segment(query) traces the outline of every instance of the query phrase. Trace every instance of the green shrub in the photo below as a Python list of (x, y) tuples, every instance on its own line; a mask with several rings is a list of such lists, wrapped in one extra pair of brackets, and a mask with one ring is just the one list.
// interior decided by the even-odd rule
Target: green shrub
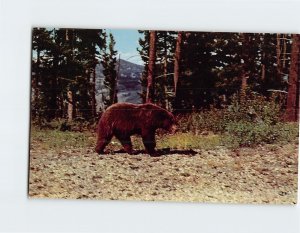
[(190, 131), (195, 132), (207, 130), (212, 131), (216, 133), (222, 133), (226, 132), (227, 125), (235, 122), (245, 121), (251, 123), (263, 123), (267, 124), (274, 125), (280, 121), (281, 112), (282, 104), (275, 102), (275, 96), (272, 96), (269, 100), (265, 97), (253, 92), (249, 92), (246, 99), (240, 100), (237, 95), (234, 95), (231, 100), (231, 104), (225, 109), (219, 109), (213, 108), (209, 110), (198, 112), (193, 112), (189, 114), (180, 116), (178, 117), (180, 126), (182, 132), (188, 132)]
[(195, 134), (200, 134), (204, 131), (210, 131), (222, 135), (222, 143), (230, 147), (245, 146), (251, 146), (260, 144), (284, 142), (289, 142), (296, 139), (298, 135), (298, 124), (280, 123), (282, 112), (282, 100), (275, 95), (272, 95), (269, 99), (263, 96), (253, 92), (249, 92), (242, 100), (236, 95), (232, 96), (231, 103), (226, 109), (212, 109), (208, 111), (196, 112), (183, 116), (179, 116), (180, 132), (192, 132)]
[(180, 126), (180, 131), (184, 133), (188, 132), (192, 132), (196, 134), (200, 133), (203, 131), (211, 131), (216, 133), (219, 132), (223, 131), (224, 127), (225, 127), (224, 116), (224, 110), (213, 109), (212, 110), (200, 112), (193, 112), (189, 114), (185, 115), (182, 115), (178, 117), (178, 122)]
[(279, 123), (275, 125), (268, 124), (263, 122), (259, 123), (253, 123), (245, 121), (241, 121), (237, 122), (234, 122), (227, 124), (226, 131), (223, 136), (222, 139), (223, 144), (230, 147), (247, 146), (252, 146), (264, 144), (280, 143), (291, 142), (297, 139), (299, 130), (298, 127), (298, 123), (290, 124), (292, 123)]
[(279, 123), (274, 126), (274, 132), (275, 130), (278, 134), (277, 142), (285, 143), (292, 142), (298, 142), (299, 134), (299, 124), (298, 122), (294, 122), (292, 123)]
[(278, 123), (280, 119), (282, 106), (282, 102), (276, 101), (277, 97), (274, 93), (268, 100), (266, 97), (253, 92), (248, 92), (245, 99), (240, 100), (238, 96), (234, 95), (231, 99), (231, 103), (225, 112), (224, 119), (227, 122), (250, 121), (248, 122), (263, 122), (269, 124), (274, 124)]
[(265, 143), (271, 143), (275, 140), (277, 136), (272, 129), (269, 124), (261, 123), (253, 124), (253, 123), (245, 121), (240, 121), (236, 122), (232, 122), (227, 124), (226, 131), (224, 135), (224, 140), (225, 144), (234, 146), (238, 145), (239, 146), (248, 146), (260, 144)]

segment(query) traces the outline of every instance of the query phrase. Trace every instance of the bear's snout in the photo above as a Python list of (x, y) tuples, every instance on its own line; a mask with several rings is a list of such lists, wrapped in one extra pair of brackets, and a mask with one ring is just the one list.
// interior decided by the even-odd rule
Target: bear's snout
[(169, 131), (171, 134), (175, 134), (177, 132), (178, 128), (177, 124), (172, 124), (169, 130)]

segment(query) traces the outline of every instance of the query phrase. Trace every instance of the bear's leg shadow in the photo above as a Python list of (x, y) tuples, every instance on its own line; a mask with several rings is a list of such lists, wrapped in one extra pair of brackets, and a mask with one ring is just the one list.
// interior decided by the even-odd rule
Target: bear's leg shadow
[(115, 135), (116, 137), (121, 143), (126, 153), (131, 154), (133, 154), (132, 143), (129, 135)]
[(156, 145), (155, 138), (155, 132), (147, 132), (149, 133), (144, 132), (142, 135), (143, 144), (144, 144), (146, 151), (146, 152), (152, 156), (154, 156), (156, 153), (155, 149)]

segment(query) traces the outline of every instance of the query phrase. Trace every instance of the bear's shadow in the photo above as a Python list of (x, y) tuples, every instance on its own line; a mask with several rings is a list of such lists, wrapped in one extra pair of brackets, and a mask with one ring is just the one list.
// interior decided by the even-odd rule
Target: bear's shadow
[[(176, 149), (167, 148), (163, 148), (161, 149), (157, 149), (156, 152), (155, 157), (167, 155), (177, 154), (184, 155), (193, 155), (193, 156), (197, 154), (197, 152), (191, 149), (180, 150)], [(148, 154), (144, 151), (146, 150), (135, 150), (133, 154), (133, 155)], [(114, 151), (111, 153), (126, 153), (123, 149), (119, 149), (121, 150)]]

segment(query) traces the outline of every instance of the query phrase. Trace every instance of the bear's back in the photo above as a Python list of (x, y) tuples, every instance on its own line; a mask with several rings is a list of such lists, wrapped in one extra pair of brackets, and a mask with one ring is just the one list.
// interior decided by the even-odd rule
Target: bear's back
[(118, 103), (111, 105), (103, 114), (100, 120), (106, 123), (111, 124), (125, 124), (128, 122), (135, 123), (141, 116), (140, 117), (141, 109), (141, 105), (128, 103)]

